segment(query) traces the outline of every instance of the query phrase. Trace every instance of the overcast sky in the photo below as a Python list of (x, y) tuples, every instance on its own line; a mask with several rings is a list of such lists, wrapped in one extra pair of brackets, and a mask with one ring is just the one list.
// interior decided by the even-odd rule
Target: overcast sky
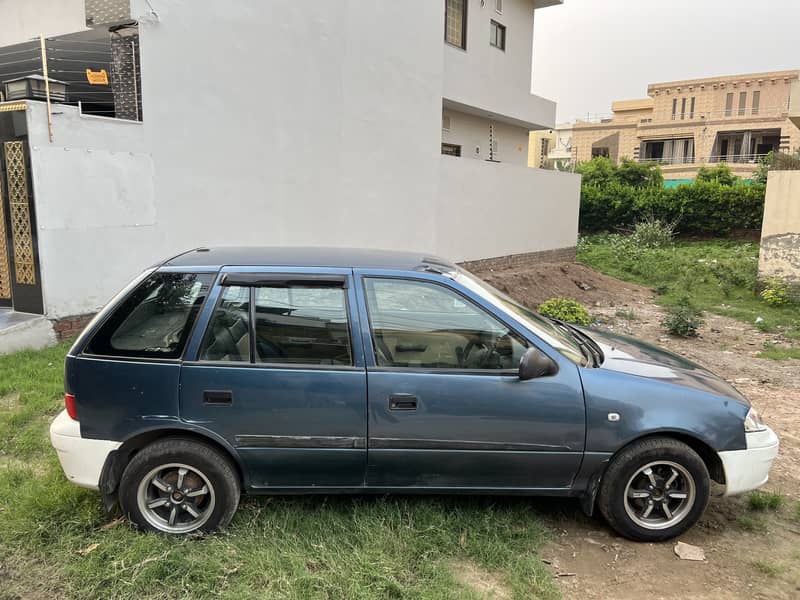
[(571, 121), (580, 116), (610, 113), (611, 101), (645, 97), (648, 83), (703, 77), (800, 68), (800, 0), (565, 0), (564, 4), (536, 11), (533, 63), (533, 92), (558, 102), (558, 122)]

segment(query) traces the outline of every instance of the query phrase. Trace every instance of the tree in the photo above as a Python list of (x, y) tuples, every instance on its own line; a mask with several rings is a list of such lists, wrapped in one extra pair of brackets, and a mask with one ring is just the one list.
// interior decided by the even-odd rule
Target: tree
[(637, 187), (662, 187), (664, 181), (660, 166), (654, 162), (647, 162), (641, 163), (627, 158), (623, 158), (617, 170), (617, 178), (621, 183)]

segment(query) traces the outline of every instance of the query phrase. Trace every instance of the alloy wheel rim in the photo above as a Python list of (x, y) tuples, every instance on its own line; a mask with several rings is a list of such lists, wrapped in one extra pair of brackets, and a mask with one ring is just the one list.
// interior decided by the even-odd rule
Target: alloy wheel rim
[(208, 478), (198, 469), (182, 463), (169, 463), (154, 468), (141, 480), (137, 493), (137, 502), (140, 513), (151, 526), (166, 533), (189, 533), (202, 527), (212, 515), (215, 505), (215, 491)]
[(648, 530), (662, 530), (675, 526), (687, 517), (695, 503), (696, 487), (694, 479), (685, 467), (673, 461), (653, 461), (639, 468), (629, 480), (625, 488), (624, 503), (626, 513), (634, 523)]

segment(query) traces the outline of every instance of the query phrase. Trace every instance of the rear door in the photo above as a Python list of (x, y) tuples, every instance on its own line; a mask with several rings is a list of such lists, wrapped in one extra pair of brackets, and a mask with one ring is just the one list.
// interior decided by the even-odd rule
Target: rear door
[(426, 274), (405, 278), (357, 270), (367, 352), (369, 424), (369, 458), (367, 482), (370, 487), (563, 490), (570, 487), (583, 457), (585, 430), (584, 400), (577, 367), (545, 345), (538, 346), (559, 364), (558, 374), (522, 382), (518, 376), (519, 359), (532, 342), (464, 293)]
[(356, 305), (351, 271), (339, 269), (229, 269), (224, 269), (194, 339), (181, 370), (180, 410), (182, 418), (213, 430), (237, 449), (248, 471), (253, 488), (352, 487), (363, 486), (366, 463), (366, 379), (361, 339), (352, 333), (359, 330), (358, 314), (349, 309)]

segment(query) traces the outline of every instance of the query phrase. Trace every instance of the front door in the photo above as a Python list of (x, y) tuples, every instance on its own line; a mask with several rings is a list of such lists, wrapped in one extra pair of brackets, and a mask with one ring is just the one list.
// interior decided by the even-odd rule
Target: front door
[(361, 341), (351, 333), (358, 330), (358, 318), (348, 310), (356, 304), (349, 271), (331, 269), (324, 272), (227, 272), (210, 300), (212, 305), (197, 329), (202, 338), (192, 359), (181, 367), (180, 418), (195, 422), (225, 438), (239, 452), (247, 470), (251, 487), (267, 489), (362, 487), (366, 468), (366, 379)]
[(411, 279), (371, 276), (364, 271), (359, 288), (364, 313), (368, 316), (369, 328), (365, 330), (369, 399), (368, 486), (381, 488), (568, 489), (582, 461), (585, 431), (583, 395), (576, 366), (568, 364), (553, 376), (522, 382), (518, 376), (519, 359), (530, 342), (488, 311), (454, 289), (425, 278)]
[(35, 214), (30, 182), (26, 139), (3, 141), (0, 145), (0, 306), (12, 306), (17, 311), (40, 314), (44, 311), (36, 236)]

